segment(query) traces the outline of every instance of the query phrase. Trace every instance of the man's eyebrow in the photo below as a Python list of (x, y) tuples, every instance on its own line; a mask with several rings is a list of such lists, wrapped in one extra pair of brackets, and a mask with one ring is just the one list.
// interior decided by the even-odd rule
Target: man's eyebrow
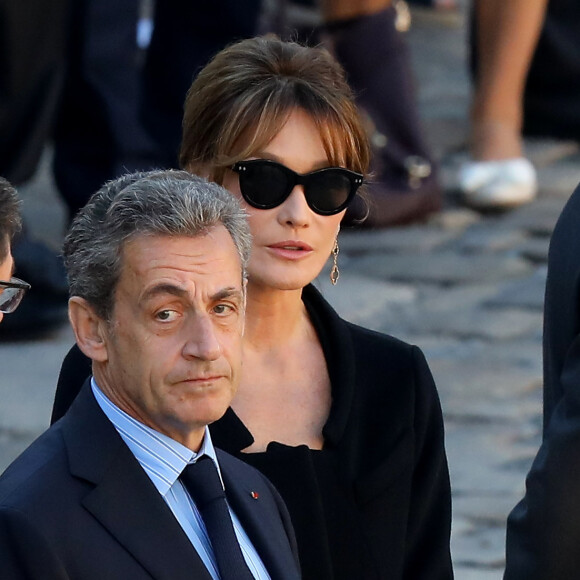
[(159, 295), (165, 294), (169, 294), (178, 297), (182, 297), (187, 294), (186, 290), (180, 287), (173, 284), (165, 283), (160, 283), (149, 288), (143, 293), (141, 297), (141, 301), (146, 301), (155, 297)]
[[(165, 283), (160, 283), (149, 288), (142, 294), (141, 301), (146, 301), (163, 294), (169, 294), (181, 298), (186, 297), (188, 293), (185, 289), (173, 284)], [(243, 293), (238, 287), (226, 287), (219, 290), (209, 297), (213, 301), (217, 301), (232, 297), (241, 300)]]
[(243, 293), (239, 288), (233, 287), (227, 287), (220, 290), (210, 297), (213, 301), (217, 301), (222, 300), (228, 298), (235, 298), (241, 301)]

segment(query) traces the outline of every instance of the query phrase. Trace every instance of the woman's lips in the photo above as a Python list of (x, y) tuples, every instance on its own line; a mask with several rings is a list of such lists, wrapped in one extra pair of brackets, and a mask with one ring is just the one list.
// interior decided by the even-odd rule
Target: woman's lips
[(305, 243), (300, 241), (288, 240), (269, 245), (268, 248), (279, 256), (288, 259), (299, 259), (309, 255), (312, 251), (312, 247)]

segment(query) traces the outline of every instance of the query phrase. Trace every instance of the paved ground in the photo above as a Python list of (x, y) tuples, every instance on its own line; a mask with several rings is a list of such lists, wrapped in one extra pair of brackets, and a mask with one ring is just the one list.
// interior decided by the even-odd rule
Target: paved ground
[[(372, 232), (344, 232), (341, 243), (339, 284), (332, 288), (324, 275), (319, 282), (326, 295), (347, 318), (418, 344), (425, 351), (439, 387), (446, 420), (447, 444), (454, 498), (453, 553), (458, 580), (496, 580), (502, 577), (506, 515), (523, 493), (525, 475), (539, 443), (541, 423), (541, 340), (542, 304), (549, 236), (560, 210), (580, 178), (580, 156), (577, 146), (567, 143), (530, 142), (527, 150), (539, 169), (541, 192), (535, 203), (505, 215), (482, 216), (460, 207), (452, 194), (452, 180), (465, 139), (469, 89), (465, 65), (465, 22), (452, 25), (417, 12), (410, 36), (419, 84), (421, 108), (432, 145), (442, 162), (444, 180), (449, 191), (445, 210), (425, 225)], [(64, 328), (50, 336), (34, 342), (0, 343), (0, 400), (0, 470), (46, 426), (60, 360), (72, 342), (71, 330)], [(53, 245), (60, 242), (64, 215), (45, 165), (34, 182), (22, 190), (26, 213), (38, 235)]]

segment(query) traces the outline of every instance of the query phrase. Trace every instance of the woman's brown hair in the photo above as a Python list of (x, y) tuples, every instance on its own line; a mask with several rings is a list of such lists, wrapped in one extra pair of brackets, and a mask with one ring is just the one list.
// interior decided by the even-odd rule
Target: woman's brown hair
[(330, 163), (363, 173), (368, 170), (370, 151), (367, 137), (342, 68), (326, 49), (306, 47), (294, 42), (285, 42), (271, 35), (244, 40), (231, 45), (218, 53), (198, 75), (188, 92), (185, 104), (180, 161), (181, 167), (195, 173), (204, 173), (212, 180), (222, 184), (225, 170), (236, 162), (249, 157), (266, 146), (281, 129), (293, 110), (300, 108), (310, 115), (318, 128)]

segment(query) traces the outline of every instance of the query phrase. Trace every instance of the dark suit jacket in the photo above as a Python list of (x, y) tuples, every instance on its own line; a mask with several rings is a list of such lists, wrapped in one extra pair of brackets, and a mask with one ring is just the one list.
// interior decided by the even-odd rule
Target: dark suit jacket
[[(449, 547), (451, 516), (451, 493), (444, 445), (443, 422), (439, 401), (430, 371), (420, 350), (389, 336), (368, 330), (344, 321), (311, 285), (303, 290), (303, 298), (325, 354), (332, 387), (332, 407), (323, 429), (324, 449), (318, 452), (305, 446), (291, 447), (272, 441), (265, 453), (245, 453), (241, 451), (253, 442), (252, 434), (231, 409), (210, 428), (214, 444), (259, 469), (277, 488), (288, 507), (297, 538), (303, 578), (310, 580), (450, 580), (453, 576)], [(66, 357), (59, 380), (53, 419), (62, 413), (89, 371), (87, 363), (78, 349), (73, 349)]]
[[(97, 404), (87, 383), (66, 416), (35, 441), (0, 477), (0, 575), (3, 579), (82, 580), (192, 579), (211, 580), (209, 573), (177, 521), (149, 478)], [(245, 529), (273, 579), (287, 580), (299, 578), (292, 530), (286, 509), (278, 494), (263, 475), (227, 454), (217, 451), (229, 502)], [(251, 491), (258, 491), (258, 500), (252, 498)]]
[(567, 580), (580, 577), (580, 226), (580, 187), (578, 187), (565, 206), (552, 235), (549, 254), (544, 314), (543, 352), (544, 356), (544, 429), (542, 445), (527, 476), (525, 496), (508, 517), (505, 580)]

